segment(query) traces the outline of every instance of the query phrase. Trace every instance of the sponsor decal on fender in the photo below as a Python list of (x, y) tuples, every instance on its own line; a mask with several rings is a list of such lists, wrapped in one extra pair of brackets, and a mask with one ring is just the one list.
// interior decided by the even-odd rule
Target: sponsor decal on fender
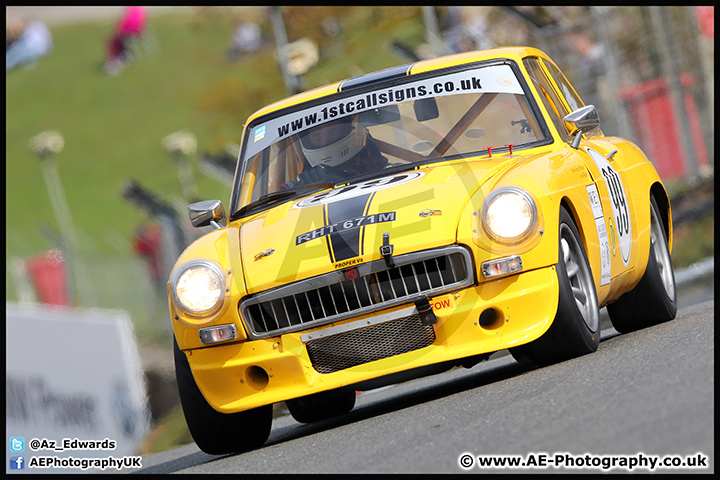
[(612, 252), (613, 256), (616, 256), (617, 242), (617, 237), (615, 232), (615, 228), (613, 222), (612, 217), (608, 217), (609, 233), (610, 240), (611, 242)]
[(608, 232), (603, 214), (602, 205), (595, 185), (588, 185), (586, 188), (595, 220), (599, 243), (601, 258), (601, 286), (611, 283), (611, 268), (610, 249), (608, 236)]

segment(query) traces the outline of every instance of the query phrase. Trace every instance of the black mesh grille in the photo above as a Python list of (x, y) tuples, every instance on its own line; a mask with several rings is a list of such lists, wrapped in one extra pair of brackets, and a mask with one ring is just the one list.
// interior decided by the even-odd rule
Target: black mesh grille
[(418, 314), (396, 320), (376, 325), (311, 341), (306, 344), (313, 367), (320, 373), (330, 373), (419, 349), (431, 345), (435, 340), (435, 334), (432, 325), (423, 325)]

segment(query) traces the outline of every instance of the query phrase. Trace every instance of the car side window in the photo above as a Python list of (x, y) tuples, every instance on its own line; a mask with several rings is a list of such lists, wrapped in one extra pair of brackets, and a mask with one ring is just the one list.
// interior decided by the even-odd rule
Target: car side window
[(291, 138), (279, 142), (271, 148), (260, 152), (247, 162), (242, 189), (240, 195), (245, 204), (256, 201), (263, 195), (287, 188), (282, 186), (296, 181), (297, 176), (302, 170), (304, 164), (299, 145)]
[(558, 132), (565, 142), (572, 140), (562, 118), (567, 114), (565, 107), (553, 88), (543, 70), (538, 58), (525, 58), (523, 62), (535, 86), (539, 92), (542, 100)]
[[(559, 68), (552, 63), (542, 59), (542, 61), (553, 80), (554, 80), (572, 112), (585, 105), (570, 83)], [(586, 137), (602, 136), (603, 134), (599, 126), (591, 131), (585, 132)]]
[(551, 77), (555, 82), (570, 108), (572, 112), (585, 105), (559, 68), (552, 63), (542, 59), (543, 63), (547, 69)]

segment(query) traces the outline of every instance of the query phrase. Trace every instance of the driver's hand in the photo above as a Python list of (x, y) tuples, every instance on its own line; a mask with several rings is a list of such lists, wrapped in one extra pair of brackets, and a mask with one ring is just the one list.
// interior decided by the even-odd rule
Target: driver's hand
[(342, 176), (334, 172), (329, 168), (323, 165), (319, 165), (303, 171), (298, 177), (299, 182), (304, 185), (312, 185), (312, 184), (336, 182), (342, 180)]

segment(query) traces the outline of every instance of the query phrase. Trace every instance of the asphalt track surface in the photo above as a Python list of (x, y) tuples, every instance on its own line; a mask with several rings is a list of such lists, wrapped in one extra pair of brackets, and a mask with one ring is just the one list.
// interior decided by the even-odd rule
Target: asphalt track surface
[[(201, 452), (194, 444), (144, 457), (140, 473), (516, 473), (604, 473), (602, 466), (570, 469), (566, 465), (501, 469), (479, 468), (476, 457), (483, 455), (515, 456), (534, 464), (561, 454), (570, 454), (577, 465), (586, 462), (601, 464), (603, 456), (628, 457), (624, 462), (671, 455), (694, 458), (699, 454), (706, 456), (707, 468), (656, 468), (654, 473), (714, 473), (714, 299), (681, 308), (675, 321), (625, 335), (605, 328), (598, 352), (545, 368), (533, 368), (515, 362), (509, 355), (495, 357), (470, 369), (457, 368), (449, 372), (361, 394), (354, 410), (345, 416), (310, 425), (298, 424), (289, 415), (275, 420), (268, 443), (259, 449), (235, 455), (213, 456)], [(646, 473), (652, 470), (639, 466), (633, 469), (615, 468), (610, 473)], [(469, 453), (475, 463), (467, 470), (460, 466), (461, 455)]]

